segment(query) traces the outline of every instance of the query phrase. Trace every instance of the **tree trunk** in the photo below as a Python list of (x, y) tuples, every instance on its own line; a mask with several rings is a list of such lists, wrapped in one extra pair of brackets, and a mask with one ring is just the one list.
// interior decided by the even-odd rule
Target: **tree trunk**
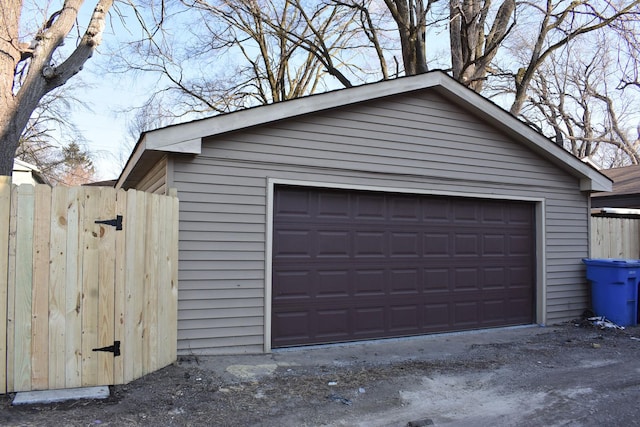
[(426, 13), (432, 0), (427, 1), (427, 8), (425, 8), (423, 0), (385, 0), (385, 2), (391, 13), (391, 14), (397, 25), (399, 33), (404, 67), (406, 76), (419, 74), (427, 72), (428, 68), (426, 60), (426, 47), (425, 43), (426, 35)]
[(108, 11), (114, 0), (98, 0), (86, 31), (76, 48), (62, 64), (53, 67), (52, 60), (55, 52), (76, 24), (78, 12), (85, 0), (65, 0), (62, 9), (54, 14), (44, 23), (31, 44), (19, 43), (19, 26), (22, 0), (3, 0), (7, 5), (0, 8), (0, 48), (0, 175), (11, 175), (14, 157), (19, 144), (21, 134), (42, 97), (52, 90), (64, 84), (74, 75), (79, 72), (101, 41)]

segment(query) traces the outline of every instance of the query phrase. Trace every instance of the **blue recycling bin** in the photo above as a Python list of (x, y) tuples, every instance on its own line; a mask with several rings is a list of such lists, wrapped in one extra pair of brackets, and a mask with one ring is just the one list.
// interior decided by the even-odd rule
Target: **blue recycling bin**
[(620, 326), (627, 326), (638, 325), (638, 284), (640, 280), (640, 260), (614, 259), (583, 259), (587, 269), (586, 275), (591, 284), (592, 308), (597, 316), (603, 316)]

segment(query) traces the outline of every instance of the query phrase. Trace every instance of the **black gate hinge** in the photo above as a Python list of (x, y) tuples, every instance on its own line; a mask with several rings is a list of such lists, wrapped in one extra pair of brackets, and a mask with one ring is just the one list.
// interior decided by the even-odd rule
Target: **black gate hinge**
[(116, 227), (116, 230), (122, 230), (122, 222), (123, 218), (122, 215), (117, 215), (115, 219), (107, 220), (96, 220), (95, 223), (98, 224), (103, 224), (110, 225)]
[(114, 357), (117, 357), (121, 355), (120, 346), (120, 341), (114, 341), (113, 345), (100, 348), (93, 349), (92, 351), (96, 352), (100, 351), (101, 352), (110, 352), (114, 353)]

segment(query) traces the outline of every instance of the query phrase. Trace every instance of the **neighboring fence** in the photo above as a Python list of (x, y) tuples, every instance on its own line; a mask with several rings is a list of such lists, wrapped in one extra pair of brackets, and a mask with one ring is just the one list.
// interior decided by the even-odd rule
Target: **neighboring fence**
[(178, 201), (176, 196), (163, 196), (131, 190), (126, 191), (103, 187), (51, 187), (44, 185), (11, 186), (8, 177), (0, 177), (0, 320), (0, 347), (0, 393), (100, 385), (123, 384), (168, 365), (176, 359), (177, 333), (177, 289)]
[(615, 258), (640, 259), (640, 218), (600, 217), (591, 217), (591, 258)]

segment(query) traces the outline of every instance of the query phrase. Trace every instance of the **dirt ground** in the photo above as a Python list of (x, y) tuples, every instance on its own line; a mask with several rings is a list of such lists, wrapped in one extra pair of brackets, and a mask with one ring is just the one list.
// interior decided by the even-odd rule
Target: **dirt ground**
[(638, 425), (640, 417), (640, 328), (634, 327), (622, 331), (572, 323), (548, 328), (525, 328), (507, 333), (498, 330), (487, 334), (443, 335), (434, 338), (390, 341), (385, 343), (289, 351), (254, 357), (185, 357), (173, 365), (126, 385), (112, 387), (110, 398), (103, 400), (83, 400), (53, 404), (11, 406), (12, 395), (0, 396), (0, 426), (388, 426), (454, 425), (459, 426), (575, 426)]

